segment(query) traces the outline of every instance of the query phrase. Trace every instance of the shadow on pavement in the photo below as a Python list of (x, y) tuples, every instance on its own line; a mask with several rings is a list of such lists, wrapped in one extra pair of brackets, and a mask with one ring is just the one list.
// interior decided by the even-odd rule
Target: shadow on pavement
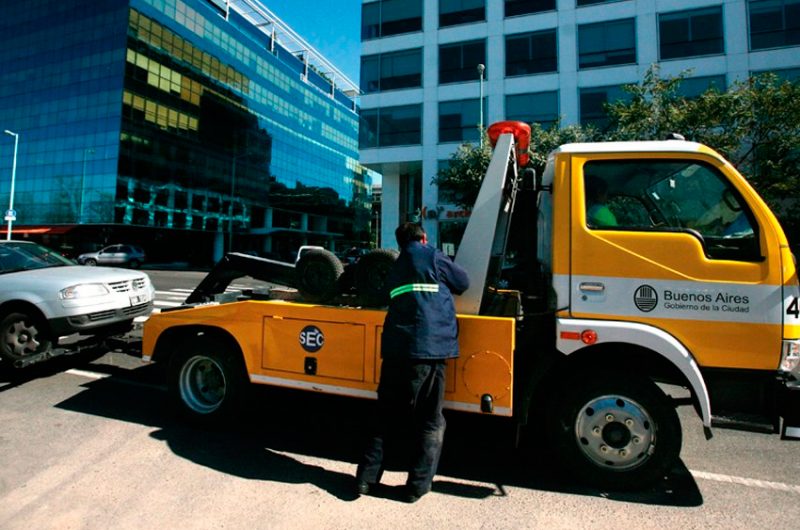
[[(203, 466), (243, 478), (290, 483), (311, 483), (341, 500), (354, 500), (352, 475), (305, 463), (284, 453), (351, 463), (353, 473), (367, 434), (365, 426), (373, 405), (370, 401), (258, 386), (251, 388), (249, 404), (238, 419), (225, 428), (209, 430), (188, 425), (171, 412), (157, 365), (148, 365), (126, 371), (109, 370), (114, 375), (82, 385), (86, 390), (59, 404), (62, 409), (155, 427), (151, 437), (164, 441), (176, 455)], [(510, 422), (501, 418), (452, 413), (447, 414), (448, 424), (444, 451), (433, 490), (442, 494), (478, 499), (507, 495), (507, 487), (524, 488), (602, 498), (623, 502), (686, 507), (703, 505), (702, 496), (691, 474), (681, 462), (664, 480), (644, 490), (627, 492), (608, 491), (582, 486), (573, 478), (564, 476), (545, 447), (529, 446), (514, 450)], [(397, 498), (397, 488), (379, 486), (369, 493), (377, 497)], [(387, 469), (397, 471), (404, 467), (396, 460), (387, 460)]]

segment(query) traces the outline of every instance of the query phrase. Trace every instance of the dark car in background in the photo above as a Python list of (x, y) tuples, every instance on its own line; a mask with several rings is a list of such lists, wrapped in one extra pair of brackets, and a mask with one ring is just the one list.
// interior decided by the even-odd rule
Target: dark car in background
[(127, 244), (115, 244), (94, 252), (80, 254), (77, 259), (77, 262), (82, 265), (93, 266), (99, 265), (122, 266), (136, 269), (145, 262), (146, 258), (144, 250), (139, 246)]

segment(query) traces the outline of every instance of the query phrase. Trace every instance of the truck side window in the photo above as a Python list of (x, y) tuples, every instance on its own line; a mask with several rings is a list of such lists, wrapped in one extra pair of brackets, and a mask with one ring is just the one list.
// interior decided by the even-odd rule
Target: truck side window
[(604, 160), (587, 162), (583, 167), (586, 204), (587, 226), (591, 229), (608, 230), (678, 231), (690, 233), (702, 241), (707, 257), (714, 259), (728, 259), (751, 260), (760, 258), (755, 218), (738, 192), (716, 168), (698, 160), (655, 159), (651, 160)]

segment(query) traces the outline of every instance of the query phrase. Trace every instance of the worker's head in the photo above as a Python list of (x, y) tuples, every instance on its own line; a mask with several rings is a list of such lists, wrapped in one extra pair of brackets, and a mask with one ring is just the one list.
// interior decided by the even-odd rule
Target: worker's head
[(395, 231), (396, 240), (399, 247), (402, 248), (414, 240), (425, 244), (427, 243), (427, 237), (425, 232), (420, 224), (411, 222), (404, 222)]

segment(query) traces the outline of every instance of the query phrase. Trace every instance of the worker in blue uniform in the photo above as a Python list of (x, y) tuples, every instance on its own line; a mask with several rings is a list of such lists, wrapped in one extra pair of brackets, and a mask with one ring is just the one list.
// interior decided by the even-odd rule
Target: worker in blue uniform
[(394, 232), (401, 252), (385, 280), (391, 296), (381, 338), (382, 362), (374, 429), (356, 473), (356, 490), (358, 494), (368, 494), (371, 487), (379, 482), (383, 471), (385, 438), (401, 433), (410, 439), (407, 449), (409, 458), (408, 477), (403, 492), (404, 501), (414, 502), (430, 491), (441, 453), (446, 422), (442, 412), (445, 387), (446, 360), (458, 357), (458, 328), (452, 294), (462, 294), (470, 286), (466, 271), (439, 250), (427, 244), (427, 236), (421, 226), (415, 223), (403, 223)]

